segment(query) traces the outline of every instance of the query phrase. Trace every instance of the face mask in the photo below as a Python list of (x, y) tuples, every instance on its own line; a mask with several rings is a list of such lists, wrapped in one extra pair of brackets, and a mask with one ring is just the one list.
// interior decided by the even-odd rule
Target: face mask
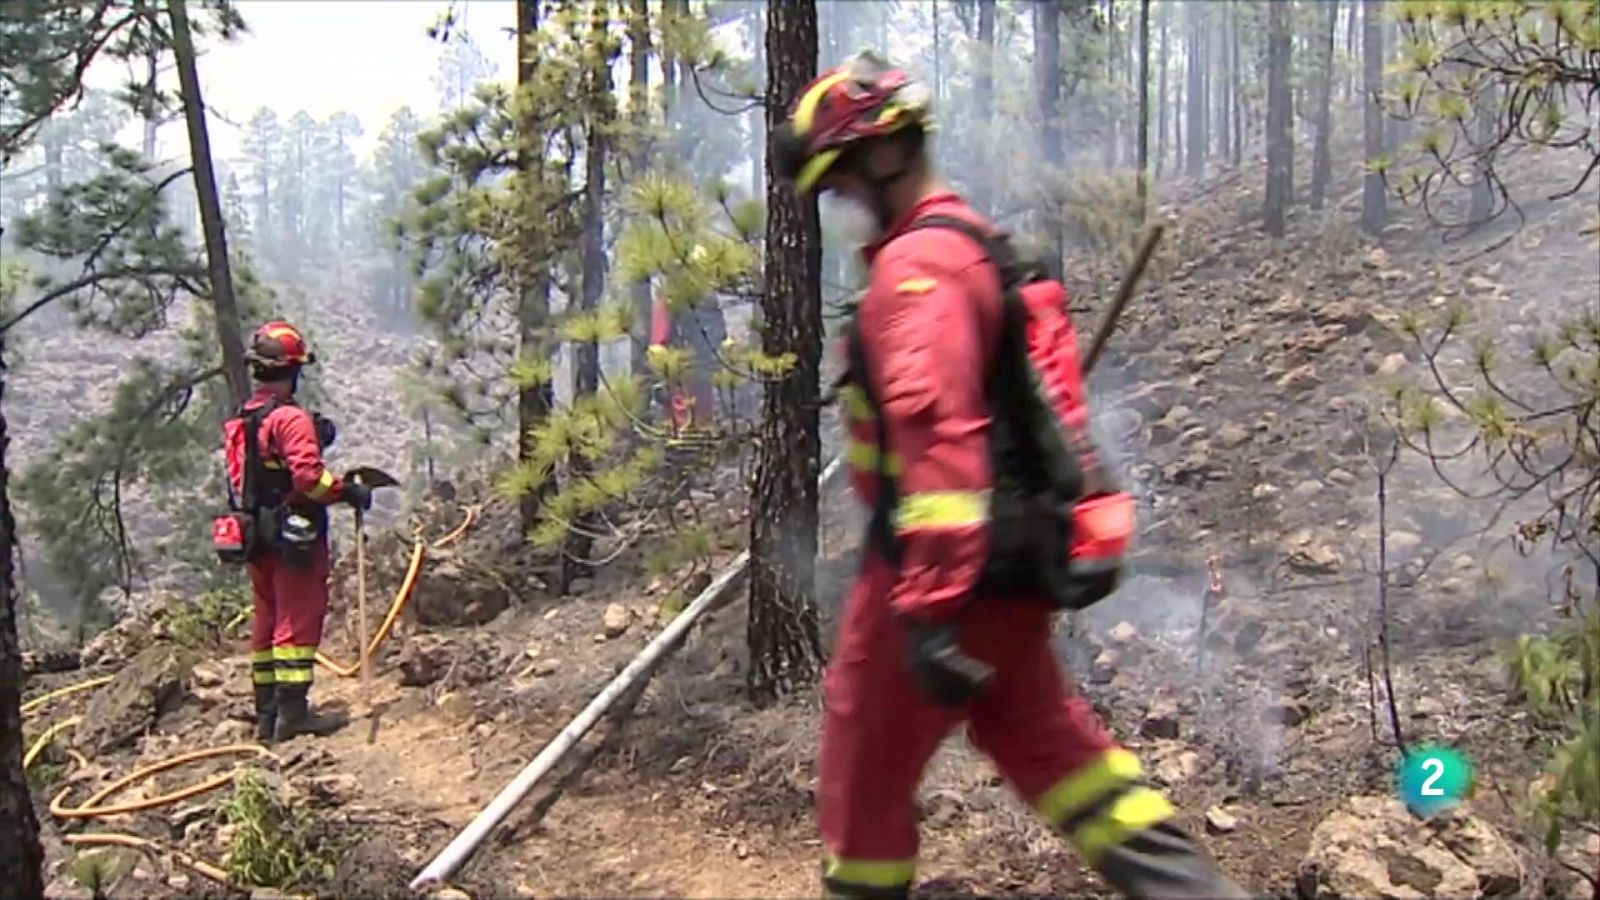
[(827, 224), (827, 231), (838, 236), (849, 246), (855, 248), (871, 243), (879, 237), (882, 229), (875, 215), (865, 206), (854, 200), (833, 194), (826, 194), (821, 200), (819, 213)]

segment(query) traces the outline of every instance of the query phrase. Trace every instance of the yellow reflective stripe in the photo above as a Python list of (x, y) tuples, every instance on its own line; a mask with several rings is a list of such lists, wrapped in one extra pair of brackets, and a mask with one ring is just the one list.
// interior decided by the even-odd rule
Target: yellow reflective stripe
[(314, 661), (317, 651), (317, 647), (313, 646), (304, 647), (300, 646), (281, 646), (273, 648), (271, 652), (274, 660), (279, 661)]
[(274, 651), (270, 649), (266, 650), (261, 650), (253, 651), (251, 655), (252, 662), (258, 664), (266, 662), (270, 662), (275, 659)]
[(850, 418), (862, 421), (873, 421), (876, 417), (875, 412), (867, 398), (865, 393), (859, 386), (851, 384), (841, 387), (837, 393), (842, 406)]
[(319, 479), (317, 484), (307, 491), (306, 496), (311, 499), (320, 499), (326, 495), (332, 488), (334, 484), (334, 477), (331, 472), (324, 469)]
[(896, 512), (896, 530), (900, 532), (925, 529), (965, 527), (984, 523), (988, 517), (988, 491), (930, 491), (906, 495), (901, 501)]
[(1100, 759), (1067, 776), (1039, 797), (1035, 804), (1038, 813), (1050, 824), (1058, 824), (1089, 806), (1100, 797), (1140, 777), (1143, 771), (1138, 758), (1127, 749), (1113, 748), (1105, 752)]
[(820, 105), (821, 100), (829, 90), (843, 81), (849, 76), (848, 70), (842, 68), (816, 82), (814, 86), (800, 97), (795, 107), (791, 120), (794, 133), (801, 138), (806, 137), (814, 123), (815, 115)]
[(905, 279), (896, 286), (896, 293), (917, 295), (926, 294), (932, 292), (938, 283), (935, 279), (924, 277)]
[(1161, 794), (1150, 788), (1140, 786), (1132, 788), (1114, 801), (1107, 812), (1095, 818), (1076, 829), (1071, 836), (1071, 841), (1084, 859), (1092, 864), (1107, 850), (1120, 844), (1132, 835), (1166, 820), (1175, 815), (1172, 806)]
[(274, 682), (280, 684), (308, 684), (314, 681), (314, 669), (310, 667), (286, 669), (281, 668), (276, 671)]
[(890, 889), (908, 885), (914, 877), (915, 860), (850, 860), (830, 856), (825, 863), (825, 879), (857, 886)]
[[(870, 472), (877, 472), (879, 460), (879, 449), (876, 445), (852, 440), (846, 447), (846, 461), (851, 467)], [(898, 477), (901, 469), (900, 457), (890, 452), (884, 459), (884, 474), (890, 477)]]
[(272, 684), (278, 682), (280, 679), (275, 669), (271, 668), (259, 669), (252, 670), (252, 682), (257, 685), (266, 684)]
[(270, 470), (281, 470), (283, 467), (283, 463), (276, 461), (263, 461), (263, 467)]

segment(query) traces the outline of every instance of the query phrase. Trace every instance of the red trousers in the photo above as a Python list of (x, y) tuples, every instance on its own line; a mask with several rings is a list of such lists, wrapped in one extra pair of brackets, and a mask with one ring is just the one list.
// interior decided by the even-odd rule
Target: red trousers
[(1070, 686), (1051, 646), (1051, 612), (1043, 603), (1013, 598), (980, 598), (964, 612), (959, 639), (964, 652), (993, 666), (997, 673), (990, 690), (969, 707), (948, 709), (929, 702), (916, 687), (908, 668), (904, 628), (888, 608), (887, 597), (896, 575), (888, 564), (869, 554), (853, 586), (825, 682), (825, 718), (819, 762), (819, 821), (828, 857), (825, 867), (828, 884), (844, 893), (896, 890), (912, 882), (918, 843), (917, 789), (924, 767), (948, 733), (964, 721), (971, 741), (995, 763), (1004, 777), (1050, 824), (1061, 827), (1091, 862), (1112, 843), (1173, 814), (1162, 796), (1139, 785), (1138, 760), (1118, 746), (1085, 699)]
[(314, 543), (308, 564), (297, 566), (286, 561), (274, 551), (263, 552), (248, 565), (253, 588), (254, 614), (251, 639), (253, 678), (256, 684), (309, 684), (313, 681), (315, 658), (322, 634), (329, 598), (330, 557), (326, 539)]

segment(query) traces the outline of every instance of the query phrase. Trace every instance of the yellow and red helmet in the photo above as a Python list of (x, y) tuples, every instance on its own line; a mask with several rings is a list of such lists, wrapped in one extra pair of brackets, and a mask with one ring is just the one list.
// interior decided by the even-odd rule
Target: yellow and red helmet
[(301, 332), (291, 324), (283, 321), (269, 321), (256, 330), (252, 336), (245, 356), (248, 362), (260, 369), (276, 369), (315, 363), (316, 358)]
[(797, 193), (808, 193), (848, 149), (861, 141), (885, 137), (915, 125), (929, 132), (933, 127), (931, 100), (926, 87), (870, 51), (864, 51), (816, 78), (797, 97), (774, 138), (774, 154), (779, 176), (791, 181)]

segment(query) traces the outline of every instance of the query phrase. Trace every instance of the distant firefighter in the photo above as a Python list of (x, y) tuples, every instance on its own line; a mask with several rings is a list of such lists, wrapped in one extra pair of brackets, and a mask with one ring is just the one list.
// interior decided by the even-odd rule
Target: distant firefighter
[(650, 346), (681, 348), (691, 350), (692, 368), (681, 384), (673, 386), (668, 400), (672, 432), (677, 435), (691, 428), (709, 428), (716, 418), (716, 398), (712, 378), (722, 364), (717, 351), (727, 334), (724, 318), (715, 296), (687, 309), (673, 310), (664, 296), (657, 294), (653, 306)]

